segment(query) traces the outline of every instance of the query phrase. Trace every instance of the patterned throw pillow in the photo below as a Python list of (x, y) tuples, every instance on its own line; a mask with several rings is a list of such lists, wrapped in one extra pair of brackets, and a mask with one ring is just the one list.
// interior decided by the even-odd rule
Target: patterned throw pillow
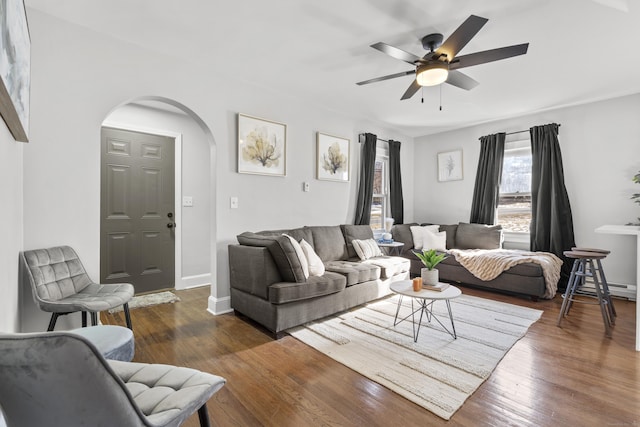
[(354, 239), (352, 242), (354, 248), (358, 256), (361, 260), (365, 260), (374, 257), (383, 255), (375, 240), (371, 239), (361, 240)]

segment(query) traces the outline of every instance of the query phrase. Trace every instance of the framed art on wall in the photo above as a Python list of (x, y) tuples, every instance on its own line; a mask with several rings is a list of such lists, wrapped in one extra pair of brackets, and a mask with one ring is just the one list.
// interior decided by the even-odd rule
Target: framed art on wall
[(238, 173), (286, 176), (286, 128), (285, 124), (242, 114), (238, 114)]
[(323, 180), (345, 182), (349, 182), (350, 162), (350, 140), (348, 139), (317, 132), (317, 158), (316, 171), (318, 180)]
[(463, 180), (462, 150), (453, 150), (455, 151), (442, 152), (437, 154), (438, 166), (438, 181), (442, 182), (446, 181)]
[(0, 112), (8, 128), (16, 140), (22, 142), (28, 142), (30, 89), (30, 39), (25, 8), (23, 0), (1, 0), (0, 5), (0, 31), (2, 35), (0, 39)]

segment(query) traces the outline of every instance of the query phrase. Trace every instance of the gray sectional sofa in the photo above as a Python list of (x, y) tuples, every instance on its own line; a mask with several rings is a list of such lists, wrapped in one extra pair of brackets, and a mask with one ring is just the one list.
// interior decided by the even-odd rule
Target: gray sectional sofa
[[(484, 288), (529, 296), (535, 301), (545, 294), (546, 287), (542, 269), (539, 264), (531, 263), (518, 264), (505, 271), (493, 280), (487, 281), (480, 280), (457, 262), (454, 256), (448, 256), (438, 267), (440, 281), (476, 286)], [(500, 226), (488, 226), (477, 224), (460, 223), (451, 225), (440, 225), (439, 229), (447, 233), (446, 249), (497, 249), (502, 247), (502, 230)], [(404, 244), (400, 255), (410, 261), (411, 265), (410, 271), (412, 276), (419, 276), (423, 265), (414, 253), (413, 237), (410, 227), (420, 224), (412, 223), (395, 225), (392, 230), (393, 239)]]
[[(294, 229), (243, 233), (237, 236), (239, 244), (229, 245), (230, 284), (231, 288), (231, 307), (238, 313), (247, 317), (264, 326), (278, 337), (283, 330), (328, 316), (385, 296), (390, 293), (389, 286), (392, 282), (409, 278), (410, 261), (404, 257), (379, 256), (360, 261), (351, 242), (355, 240), (374, 239), (370, 226), (341, 225), (336, 226), (311, 226)], [(282, 234), (287, 234), (299, 242), (303, 239), (310, 244), (322, 261), (326, 270), (323, 275), (305, 277), (299, 258), (290, 240)]]

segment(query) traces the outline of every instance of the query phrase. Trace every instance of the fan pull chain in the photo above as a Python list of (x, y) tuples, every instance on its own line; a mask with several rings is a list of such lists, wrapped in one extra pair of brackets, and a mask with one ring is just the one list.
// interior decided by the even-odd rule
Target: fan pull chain
[(440, 84), (440, 103), (439, 110), (442, 111), (442, 86), (444, 85)]
[(421, 89), (421, 103), (424, 103), (424, 86), (422, 86)]

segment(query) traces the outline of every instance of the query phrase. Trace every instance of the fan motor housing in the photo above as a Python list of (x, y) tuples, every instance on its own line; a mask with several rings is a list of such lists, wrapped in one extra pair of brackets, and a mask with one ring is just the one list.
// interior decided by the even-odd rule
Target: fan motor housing
[(435, 51), (442, 44), (444, 39), (443, 34), (438, 33), (434, 33), (425, 36), (421, 39), (422, 45), (425, 50), (429, 50), (431, 52)]

